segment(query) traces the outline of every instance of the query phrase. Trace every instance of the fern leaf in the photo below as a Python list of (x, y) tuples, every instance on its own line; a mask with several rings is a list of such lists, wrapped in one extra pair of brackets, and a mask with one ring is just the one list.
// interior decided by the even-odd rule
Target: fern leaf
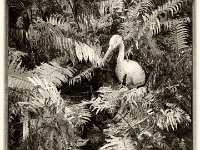
[(148, 13), (155, 8), (155, 5), (153, 1), (151, 0), (142, 0), (138, 2), (136, 0), (135, 3), (129, 8), (127, 13), (130, 19), (130, 20), (137, 19), (139, 15), (144, 15), (142, 14)]
[(150, 35), (146, 35), (146, 38), (150, 47), (150, 51), (151, 51), (153, 55), (162, 55), (164, 52), (160, 50), (157, 44), (155, 39)]
[[(39, 23), (29, 29), (28, 34), (27, 36), (32, 46), (33, 47), (41, 45), (45, 47), (44, 48), (48, 50), (50, 48), (55, 48), (59, 50), (61, 54), (67, 54), (71, 57), (68, 58), (74, 62), (75, 56), (77, 56), (78, 60), (81, 61), (83, 60), (88, 61), (95, 65), (100, 63), (100, 56), (96, 53), (102, 49), (98, 46), (93, 46), (96, 48), (100, 48), (100, 50), (98, 49), (95, 50), (85, 43), (75, 39), (73, 41), (71, 38), (67, 38), (64, 28), (60, 28), (60, 24), (57, 25), (57, 19), (54, 19), (56, 20), (46, 23), (45, 22)], [(64, 25), (69, 23), (66, 23), (62, 26), (66, 26)]]
[(174, 36), (175, 40), (174, 40), (176, 43), (176, 49), (178, 50), (182, 49), (187, 48), (190, 46), (188, 45), (186, 40), (188, 39), (189, 35), (189, 29), (188, 31), (187, 26), (185, 23), (181, 23), (176, 25), (176, 29), (173, 33), (172, 31), (172, 36)]
[(189, 17), (185, 17), (186, 18), (177, 19), (162, 20), (164, 21), (161, 20), (161, 24), (164, 28), (166, 30), (170, 30), (168, 31), (175, 29), (178, 24), (185, 24), (190, 22), (190, 18)]
[[(161, 30), (161, 25), (160, 20), (159, 18), (161, 14), (163, 14), (167, 15), (169, 11), (170, 13), (171, 11), (171, 16), (175, 16), (173, 15), (179, 12), (180, 12), (180, 5), (181, 7), (188, 1), (186, 0), (175, 0), (173, 1), (169, 0), (169, 1), (161, 6), (158, 6), (158, 9), (154, 10), (150, 15), (146, 13), (143, 15), (142, 15), (144, 23), (144, 25), (143, 30), (148, 29), (151, 31), (152, 35), (154, 35), (158, 34)], [(169, 16), (165, 16), (165, 18), (169, 18)]]
[(133, 139), (132, 141), (131, 137), (123, 137), (125, 138), (119, 137), (113, 137), (113, 138), (109, 140), (109, 139), (106, 140), (108, 143), (104, 145), (104, 146), (99, 149), (102, 150), (120, 150), (118, 149), (123, 150), (137, 150), (137, 148), (134, 144)]
[(169, 0), (169, 1), (161, 6), (158, 6), (158, 9), (159, 13), (164, 12), (171, 12), (171, 14), (172, 16), (180, 11), (180, 7), (185, 3), (187, 3), (187, 0), (172, 0), (174, 1)]
[(157, 147), (161, 149), (170, 150), (171, 150), (170, 146), (167, 146), (169, 145), (165, 142), (164, 138), (165, 137), (160, 134), (162, 133), (156, 132), (157, 133), (153, 134), (153, 138), (151, 138), (152, 140), (152, 144)]
[(113, 20), (111, 14), (105, 14), (107, 15), (102, 16), (97, 20), (91, 20), (91, 23), (93, 24), (92, 27), (93, 25), (93, 29), (101, 29), (111, 26), (113, 24)]
[(100, 12), (101, 16), (106, 16), (104, 15), (108, 14), (108, 10), (110, 13), (113, 13), (113, 9), (116, 4), (117, 4), (117, 0), (106, 0), (104, 1), (100, 1), (98, 5), (99, 5), (99, 14)]
[(57, 86), (61, 86), (62, 82), (68, 82), (69, 78), (73, 77), (74, 71), (74, 69), (70, 67), (64, 68), (60, 66), (60, 65), (55, 62), (50, 62), (49, 64), (45, 63), (41, 64), (41, 66), (37, 66), (32, 72), (33, 74), (37, 74), (38, 76), (46, 79), (50, 82)]
[(58, 105), (61, 99), (60, 94), (61, 93), (57, 91), (57, 89), (53, 83), (47, 81), (45, 78), (41, 79), (37, 76), (31, 76), (33, 77), (28, 77), (29, 81), (34, 84), (34, 86), (38, 87), (38, 95), (35, 94), (35, 99), (44, 104), (45, 103), (45, 99), (49, 99), (50, 97), (49, 105), (54, 103)]
[(13, 88), (28, 89), (32, 88), (33, 87), (32, 83), (31, 83), (28, 81), (22, 78), (23, 77), (13, 76), (9, 75), (8, 78), (8, 87)]
[[(30, 111), (35, 112), (37, 115), (37, 121), (34, 122), (29, 116), (24, 120), (23, 125), (24, 128), (23, 131), (27, 135), (30, 130), (29, 127), (33, 128), (33, 125), (37, 134), (38, 135), (43, 134), (41, 135), (46, 137), (52, 136), (56, 136), (56, 140), (57, 138), (62, 143), (58, 144), (57, 142), (53, 141), (49, 141), (49, 138), (44, 140), (45, 142), (45, 146), (49, 145), (52, 142), (54, 143), (57, 148), (57, 146), (61, 148), (65, 146), (70, 145), (69, 138), (75, 140), (73, 136), (74, 136), (73, 130), (72, 127), (74, 127), (69, 117), (64, 117), (66, 116), (64, 110), (69, 110), (71, 111), (67, 111), (68, 116), (72, 116), (73, 115), (72, 111), (68, 108), (66, 106), (57, 89), (53, 83), (47, 81), (45, 78), (41, 79), (36, 76), (32, 76), (34, 77), (29, 77), (29, 79), (36, 87), (37, 91), (32, 93), (32, 97), (31, 101), (25, 102), (18, 102), (22, 109), (24, 114), (27, 116), (26, 114)], [(82, 110), (81, 114), (85, 111), (83, 118), (82, 116), (81, 118), (82, 122), (87, 122), (88, 118), (86, 117), (90, 117), (86, 110)], [(27, 126), (27, 122), (34, 123), (29, 126)], [(78, 122), (74, 122), (75, 125)], [(43, 125), (45, 125), (45, 128), (43, 128)]]
[(90, 101), (92, 110), (97, 112), (96, 113), (96, 114), (105, 110), (110, 111), (108, 112), (113, 113), (116, 108), (118, 104), (118, 100), (120, 96), (124, 90), (123, 88), (120, 92), (119, 90), (114, 90), (110, 87), (101, 87), (98, 91), (100, 95), (98, 98), (93, 99)]
[(191, 122), (190, 116), (187, 114), (181, 109), (176, 106), (171, 104), (167, 104), (168, 108), (169, 106), (170, 108), (165, 110), (161, 110), (161, 115), (159, 115), (157, 123), (157, 126), (161, 128), (162, 129), (167, 129), (169, 132), (169, 128), (170, 126), (172, 130), (173, 130), (177, 129), (177, 125), (182, 123), (186, 123), (184, 124), (187, 125)]
[(24, 67), (21, 67), (22, 59), (21, 61), (21, 56), (25, 55), (25, 54), (19, 51), (17, 51), (11, 52), (10, 50), (10, 53), (8, 57), (8, 87), (14, 88), (31, 89), (33, 86), (34, 85), (25, 78), (30, 75), (31, 75), (31, 73), (27, 71)]
[(22, 102), (20, 101), (26, 102), (31, 100), (32, 98), (30, 95), (30, 91), (28, 90), (24, 90), (24, 88), (11, 88), (13, 87), (9, 88), (8, 92), (9, 102), (16, 104), (18, 102)]
[(90, 111), (88, 109), (84, 108), (84, 104), (82, 103), (74, 105), (73, 104), (70, 108), (72, 112), (73, 110), (74, 115), (73, 119), (70, 121), (73, 121), (78, 127), (83, 125), (90, 121), (91, 115)]
[(78, 75), (74, 77), (69, 80), (69, 85), (74, 85), (76, 83), (80, 83), (82, 80), (83, 79), (91, 80), (92, 78), (92, 74), (94, 70), (94, 67), (90, 67), (92, 68), (89, 68), (82, 72)]
[(101, 60), (99, 56), (94, 52), (94, 50), (87, 45), (83, 43), (79, 43), (75, 42), (76, 52), (79, 51), (79, 53), (77, 53), (77, 56), (80, 61), (82, 61), (83, 58), (86, 62), (88, 60), (93, 64), (100, 65)]
[(117, 106), (117, 105), (118, 104), (113, 101), (109, 101), (105, 99), (101, 99), (99, 96), (97, 99), (94, 99), (90, 101), (91, 105), (92, 111), (96, 111), (96, 115), (97, 114), (100, 112), (104, 112), (102, 111), (107, 110), (112, 113), (113, 113)]

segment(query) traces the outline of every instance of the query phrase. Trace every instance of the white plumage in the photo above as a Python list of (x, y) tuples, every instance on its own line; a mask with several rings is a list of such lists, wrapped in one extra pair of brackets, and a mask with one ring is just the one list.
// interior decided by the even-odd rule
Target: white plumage
[(117, 63), (115, 71), (117, 77), (120, 83), (123, 83), (124, 79), (126, 81), (126, 85), (133, 88), (133, 87), (137, 87), (143, 85), (145, 82), (145, 73), (141, 66), (136, 62), (131, 60), (125, 60), (124, 57), (125, 52), (124, 45), (122, 38), (120, 35), (113, 35), (111, 38), (109, 43), (109, 47), (103, 59), (103, 63), (109, 55), (111, 51), (112, 51), (118, 48), (119, 50), (118, 58), (117, 59)]

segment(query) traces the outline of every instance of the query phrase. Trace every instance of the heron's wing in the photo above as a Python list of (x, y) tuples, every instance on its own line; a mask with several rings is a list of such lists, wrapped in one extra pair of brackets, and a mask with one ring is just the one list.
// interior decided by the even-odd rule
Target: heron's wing
[(142, 85), (143, 83), (144, 85), (145, 79), (145, 73), (141, 66), (136, 62), (135, 61), (125, 60), (123, 64), (124, 72), (126, 75), (127, 73), (127, 80), (126, 78), (127, 84), (132, 84), (138, 86)]

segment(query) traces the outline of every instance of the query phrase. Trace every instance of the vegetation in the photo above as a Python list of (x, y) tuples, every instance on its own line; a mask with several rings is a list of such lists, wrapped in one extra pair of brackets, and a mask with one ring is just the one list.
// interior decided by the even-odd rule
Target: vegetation
[[(82, 0), (78, 1), (72, 0), (7, 0), (9, 18), (8, 23), (8, 107), (8, 144), (10, 150), (79, 150), (160, 150), (164, 149), (171, 150), (192, 150), (193, 141), (192, 136), (192, 55), (192, 0)], [(126, 52), (126, 58), (137, 61), (143, 68), (146, 74), (146, 82), (144, 86), (132, 89), (125, 87), (120, 88), (114, 73), (116, 62), (116, 53), (113, 53), (108, 62), (102, 67), (102, 59), (108, 47), (108, 41), (114, 33), (123, 36)]]

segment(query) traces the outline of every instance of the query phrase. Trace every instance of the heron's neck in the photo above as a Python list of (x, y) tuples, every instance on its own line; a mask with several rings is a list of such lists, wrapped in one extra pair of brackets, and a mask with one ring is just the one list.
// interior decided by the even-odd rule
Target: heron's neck
[(119, 46), (119, 52), (117, 60), (117, 62), (122, 62), (124, 59), (124, 52), (125, 54), (124, 50), (124, 46), (123, 41)]

